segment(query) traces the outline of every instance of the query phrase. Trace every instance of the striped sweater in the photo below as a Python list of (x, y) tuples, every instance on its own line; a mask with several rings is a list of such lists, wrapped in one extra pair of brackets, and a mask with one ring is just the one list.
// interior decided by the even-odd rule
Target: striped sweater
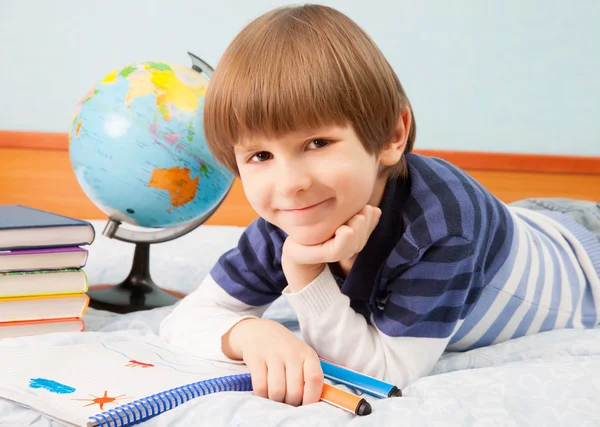
[[(281, 266), (281, 252), (286, 233), (260, 218), (246, 229), (237, 246), (221, 257), (202, 286), (182, 303), (163, 323), (161, 331), (167, 339), (207, 356), (225, 358), (220, 349), (220, 337), (238, 321), (249, 316), (259, 316), (279, 296), (284, 295), (297, 313), (303, 338), (322, 357), (403, 386), (428, 373), (444, 350), (466, 350), (525, 335), (558, 328), (590, 328), (600, 323), (600, 242), (592, 233), (560, 214), (507, 207), (465, 173), (443, 160), (408, 153), (406, 157), (409, 174), (408, 179), (388, 181), (380, 207), (383, 212), (380, 221), (346, 278), (337, 277), (328, 268), (301, 292), (289, 293)], [(190, 340), (190, 334), (212, 335), (214, 339)], [(211, 326), (199, 326), (203, 319), (212, 319)], [(221, 319), (220, 327), (214, 327), (214, 319)]]

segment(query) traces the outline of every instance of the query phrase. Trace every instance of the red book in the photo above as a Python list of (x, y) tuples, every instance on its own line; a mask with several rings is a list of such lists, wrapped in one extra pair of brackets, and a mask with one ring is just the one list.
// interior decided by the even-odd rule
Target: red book
[(0, 339), (5, 338), (27, 336), (63, 332), (79, 332), (84, 330), (85, 326), (83, 319), (79, 318), (60, 318), (58, 319), (36, 320), (8, 322), (0, 322)]

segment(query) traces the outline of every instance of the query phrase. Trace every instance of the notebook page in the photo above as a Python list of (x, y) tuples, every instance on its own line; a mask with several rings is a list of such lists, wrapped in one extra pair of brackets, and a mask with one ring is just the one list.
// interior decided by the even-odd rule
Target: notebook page
[(3, 350), (2, 355), (3, 368), (0, 372), (0, 397), (31, 407), (63, 422), (79, 426), (93, 426), (89, 417), (148, 396), (197, 381), (248, 372), (245, 365), (212, 361), (180, 353), (154, 336), (128, 338), (101, 334), (97, 342), (42, 348), (19, 348)]

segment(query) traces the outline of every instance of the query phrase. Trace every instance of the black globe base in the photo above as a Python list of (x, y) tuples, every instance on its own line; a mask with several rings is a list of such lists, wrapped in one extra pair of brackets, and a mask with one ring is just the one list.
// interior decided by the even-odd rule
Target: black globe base
[(87, 293), (90, 299), (89, 307), (119, 313), (127, 313), (172, 305), (186, 295), (176, 292), (163, 290), (154, 283), (150, 276), (149, 267), (149, 243), (137, 243), (135, 248), (134, 257), (130, 273), (124, 281), (117, 285), (107, 285), (91, 286)]
[(131, 287), (125, 282), (115, 286), (91, 288), (87, 293), (90, 299), (89, 307), (96, 309), (104, 310), (122, 314), (172, 305), (179, 301), (180, 297), (175, 296), (161, 289), (154, 284), (145, 286), (141, 290), (139, 284)]

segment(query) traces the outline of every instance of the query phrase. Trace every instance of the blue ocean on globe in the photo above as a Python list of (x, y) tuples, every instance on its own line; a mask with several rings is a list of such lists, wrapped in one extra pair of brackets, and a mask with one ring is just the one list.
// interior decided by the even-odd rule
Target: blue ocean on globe
[(209, 80), (202, 74), (188, 67), (158, 62), (143, 62), (130, 65), (110, 73), (87, 93), (78, 105), (69, 136), (69, 153), (74, 173), (83, 190), (95, 205), (113, 219), (144, 227), (165, 228), (183, 224), (204, 215), (214, 209), (226, 195), (233, 182), (233, 175), (213, 157), (206, 144), (203, 131), (202, 113), (205, 95)]

